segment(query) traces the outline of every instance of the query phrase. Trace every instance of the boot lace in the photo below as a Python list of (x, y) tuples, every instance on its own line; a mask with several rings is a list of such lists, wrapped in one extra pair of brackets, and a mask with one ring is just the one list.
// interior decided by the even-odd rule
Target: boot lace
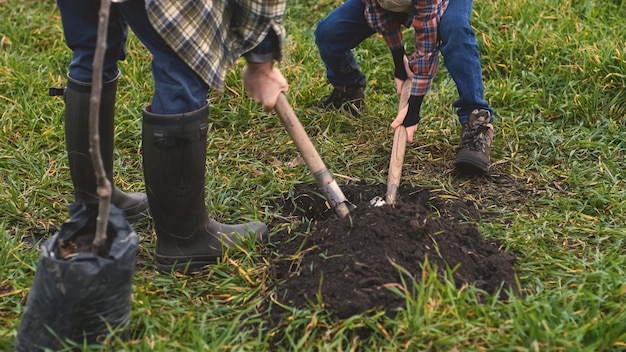
[(470, 122), (463, 125), (461, 136), (461, 141), (458, 149), (466, 149), (475, 150), (483, 153), (486, 152), (486, 148), (491, 145), (491, 141), (490, 132), (493, 131), (493, 127), (490, 122), (488, 112), (483, 113), (483, 109), (479, 112), (475, 110), (471, 115), (477, 115), (481, 113), (481, 116), (470, 116)]

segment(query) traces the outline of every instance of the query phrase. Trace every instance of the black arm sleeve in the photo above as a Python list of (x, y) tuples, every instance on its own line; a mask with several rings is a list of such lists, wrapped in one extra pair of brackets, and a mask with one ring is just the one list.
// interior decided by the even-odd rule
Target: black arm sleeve
[(403, 126), (408, 127), (416, 125), (421, 119), (420, 115), (421, 105), (423, 101), (424, 96), (410, 96), (408, 102), (408, 109), (407, 114), (403, 122)]
[(391, 51), (392, 55), (394, 64), (394, 77), (405, 81), (408, 77), (404, 64), (404, 60), (405, 52), (404, 48), (393, 50)]

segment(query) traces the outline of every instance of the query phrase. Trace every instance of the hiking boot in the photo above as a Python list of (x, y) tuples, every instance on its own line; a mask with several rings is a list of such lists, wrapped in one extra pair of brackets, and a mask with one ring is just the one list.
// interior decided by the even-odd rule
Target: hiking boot
[(365, 106), (364, 97), (364, 86), (345, 86), (335, 85), (333, 90), (330, 95), (325, 96), (318, 108), (326, 110), (341, 110), (349, 112), (355, 117), (360, 117)]
[(458, 171), (462, 173), (469, 174), (486, 173), (490, 165), (490, 155), (494, 132), (489, 111), (484, 109), (479, 110), (475, 109), (469, 116), (469, 122), (462, 125), (460, 142), (456, 150), (456, 159), (454, 163)]

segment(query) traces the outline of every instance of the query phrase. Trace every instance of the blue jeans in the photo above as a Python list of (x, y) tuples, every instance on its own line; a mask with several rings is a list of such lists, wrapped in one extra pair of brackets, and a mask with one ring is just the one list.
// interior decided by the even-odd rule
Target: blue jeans
[(457, 108), (457, 113), (459, 120), (462, 124), (468, 122), (470, 113), (475, 109), (485, 109), (490, 111), (492, 123), (494, 118), (494, 112), (484, 98), (484, 88), (482, 78), (482, 71), (478, 46), (470, 21), (472, 10), (473, 0), (450, 0), (447, 8), (440, 21), (439, 32), (441, 42), (440, 50), (444, 59), (444, 63), (456, 85), (460, 97), (452, 105)]
[(365, 6), (361, 0), (347, 0), (326, 17), (319, 21), (315, 30), (315, 41), (322, 60), (326, 67), (326, 73), (328, 82), (333, 85), (355, 85), (365, 87), (366, 77), (360, 69), (352, 51), (357, 46), (363, 41), (376, 33), (367, 23), (364, 14)]
[[(493, 110), (484, 99), (484, 88), (482, 80), (482, 72), (478, 47), (470, 22), (473, 0), (450, 0), (448, 7), (442, 17), (439, 30), (441, 42), (440, 48), (446, 66), (457, 87), (459, 98), (452, 105), (457, 108), (457, 113), (460, 123), (468, 123), (469, 115), (474, 109), (486, 109), (490, 111), (493, 121)], [(359, 67), (351, 50), (376, 32), (368, 25), (364, 15), (365, 6), (361, 0), (347, 0), (326, 17), (319, 21), (315, 30), (315, 40), (320, 56), (326, 67), (326, 74), (329, 83), (335, 85), (355, 85), (364, 86), (366, 79)]]
[[(151, 111), (156, 114), (176, 114), (194, 111), (206, 105), (209, 87), (192, 69), (187, 66), (163, 40), (150, 24), (144, 6), (144, 0), (132, 0), (125, 2), (111, 5), (107, 37), (107, 43), (103, 71), (103, 81), (110, 81), (118, 75), (118, 61), (125, 59), (125, 47), (127, 36), (127, 23), (152, 54), (152, 71), (155, 87), (151, 104)], [(60, 10), (66, 43), (73, 52), (68, 74), (73, 79), (88, 83), (92, 81), (92, 67), (97, 37), (99, 0), (56, 0)]]

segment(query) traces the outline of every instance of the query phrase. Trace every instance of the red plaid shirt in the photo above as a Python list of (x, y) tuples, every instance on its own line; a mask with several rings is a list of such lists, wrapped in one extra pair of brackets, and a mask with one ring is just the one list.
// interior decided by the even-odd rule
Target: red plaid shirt
[(414, 52), (409, 58), (409, 65), (414, 75), (410, 95), (423, 96), (430, 90), (439, 65), (439, 48), (438, 27), (440, 19), (448, 5), (448, 0), (413, 0), (413, 14), (409, 16), (406, 23), (402, 21), (407, 15), (390, 12), (383, 9), (376, 0), (362, 0), (365, 5), (365, 16), (368, 23), (372, 28), (382, 35), (388, 47), (393, 50), (404, 46), (403, 42), (402, 25), (414, 27)]

